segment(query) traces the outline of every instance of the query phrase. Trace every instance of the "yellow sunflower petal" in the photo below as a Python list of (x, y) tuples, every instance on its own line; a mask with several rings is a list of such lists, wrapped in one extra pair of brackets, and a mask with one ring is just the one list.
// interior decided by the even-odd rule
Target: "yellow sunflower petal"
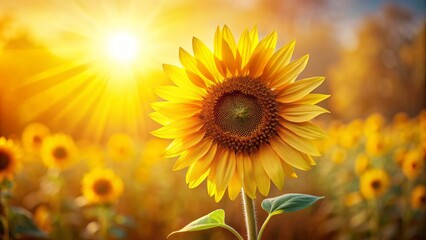
[(257, 26), (254, 26), (250, 32), (251, 46), (251, 52), (254, 52), (255, 49), (258, 44), (259, 40), (258, 29), (257, 31)]
[(210, 50), (202, 41), (197, 38), (193, 37), (193, 49), (195, 57), (202, 62), (202, 64), (206, 67), (213, 77), (215, 79), (210, 79), (215, 81), (216, 82), (220, 82), (221, 76), (219, 72), (216, 67), (213, 54)]
[(292, 122), (304, 122), (312, 120), (312, 119), (321, 114), (325, 113), (329, 113), (329, 111), (321, 107), (316, 105), (298, 104), (288, 104), (280, 110), (279, 114), (285, 119)]
[(212, 143), (212, 142), (211, 138), (210, 140), (206, 140), (202, 141), (195, 147), (193, 147), (184, 152), (176, 161), (173, 167), (173, 170), (176, 171), (185, 168), (189, 166), (195, 161), (205, 156), (211, 147)]
[(189, 183), (193, 182), (200, 178), (204, 173), (208, 171), (217, 151), (217, 144), (212, 144), (211, 148), (208, 151), (203, 157), (193, 163), (189, 168), (186, 175), (186, 182)]
[(308, 94), (308, 95), (299, 100), (294, 102), (296, 104), (312, 104), (310, 105), (316, 104), (330, 97), (330, 95), (326, 94)]
[(195, 92), (190, 89), (183, 88), (172, 86), (160, 86), (155, 89), (155, 93), (160, 97), (168, 101), (175, 102), (190, 102), (195, 100), (198, 101), (203, 100), (203, 95), (199, 95), (201, 94)]
[(182, 119), (174, 121), (167, 125), (151, 132), (154, 136), (161, 138), (169, 139), (180, 138), (190, 135), (198, 131), (202, 128), (203, 124), (196, 118), (189, 118), (185, 119)]
[(170, 80), (178, 86), (186, 89), (190, 89), (200, 96), (204, 96), (206, 94), (206, 90), (199, 87), (194, 84), (188, 77), (185, 70), (181, 68), (171, 65), (165, 64), (164, 63), (163, 68), (164, 73), (168, 76)]
[(178, 119), (194, 117), (193, 116), (200, 113), (202, 109), (199, 105), (195, 104), (193, 104), (197, 102), (187, 103), (166, 102), (162, 102), (160, 103), (164, 103), (155, 110), (160, 113), (165, 117), (169, 119), (178, 120)]
[(203, 139), (205, 135), (205, 131), (199, 131), (185, 138), (178, 138), (172, 141), (165, 150), (162, 156), (165, 158), (169, 158), (178, 156), (179, 155), (185, 150), (190, 148), (197, 144)]
[[(226, 41), (226, 42), (230, 48), (231, 52), (234, 54), (236, 53), (237, 47), (235, 39), (232, 33), (227, 25), (226, 24), (223, 28), (222, 36), (224, 41)], [(223, 48), (223, 45), (222, 46)]]
[(313, 140), (316, 139), (321, 139), (325, 137), (326, 133), (320, 128), (314, 124), (310, 122), (293, 123), (291, 122), (286, 121), (282, 123), (283, 127), (291, 131), (297, 135), (302, 137), (305, 138)]
[(257, 187), (256, 180), (253, 167), (252, 162), (250, 158), (247, 154), (243, 154), (242, 158), (244, 167), (244, 180), (243, 178), (244, 189), (245, 193), (251, 198), (254, 199), (256, 195), (256, 191)]
[(307, 95), (313, 90), (319, 86), (325, 79), (324, 77), (311, 77), (313, 78), (308, 78), (296, 81), (295, 83), (284, 87), (282, 93), (278, 96), (277, 101), (285, 103), (289, 103), (294, 102), (301, 99)]
[(192, 181), (188, 183), (188, 187), (191, 189), (196, 187), (200, 185), (207, 177), (209, 174), (210, 170), (208, 169), (206, 172), (197, 179), (195, 179)]
[(207, 178), (207, 186), (208, 194), (210, 197), (214, 195), (216, 191), (216, 178), (215, 174), (216, 172), (216, 166), (217, 165), (213, 164), (210, 170), (210, 173)]
[(252, 160), (252, 163), (258, 188), (262, 195), (267, 196), (269, 192), (270, 188), (270, 179), (267, 174), (263, 167), (262, 160), (260, 155), (260, 151), (257, 151), (250, 156)]
[(220, 27), (218, 26), (216, 29), (214, 37), (214, 55), (216, 56), (220, 59), (222, 59), (222, 31)]
[(290, 165), (296, 168), (303, 170), (308, 170), (311, 168), (304, 160), (300, 153), (281, 140), (281, 138), (277, 137), (270, 141), (270, 144), (272, 148), (278, 155), (284, 161)]
[(259, 150), (260, 151), (262, 163), (263, 167), (270, 178), (277, 187), (278, 187), (281, 191), (284, 186), (284, 174), (281, 163), (280, 157), (275, 153), (270, 146), (266, 144), (266, 145)]
[(316, 163), (310, 155), (305, 154), (301, 154), (307, 164), (309, 164), (313, 166), (317, 164)]
[[(282, 166), (285, 176), (289, 176), (295, 178), (297, 178), (298, 177), (296, 173), (295, 173), (293, 168), (287, 163), (284, 161), (281, 162)], [(304, 155), (303, 153), (302, 155)]]
[(224, 153), (224, 154), (214, 159), (218, 162), (216, 162), (216, 183), (217, 191), (223, 191), (227, 189), (228, 184), (235, 172), (236, 164), (235, 154), (227, 150), (226, 150), (222, 152)]
[(300, 73), (303, 71), (307, 64), (309, 59), (309, 55), (304, 55), (304, 56), (288, 64), (279, 70), (274, 74), (271, 76), (270, 83), (272, 88), (280, 89), (290, 83), (294, 82)]
[[(217, 186), (215, 180), (214, 174), (209, 174), (207, 182), (207, 187), (209, 196), (215, 196), (215, 201), (218, 202), (221, 200), (225, 192), (225, 190), (219, 191), (217, 190)], [(211, 173), (213, 170), (214, 169), (211, 169)]]
[(223, 41), (222, 46), (222, 59), (230, 74), (232, 74), (229, 76), (235, 75), (237, 71), (238, 67), (236, 63), (236, 60), (232, 51), (232, 50), (226, 41)]
[(179, 51), (179, 58), (182, 65), (186, 70), (186, 73), (191, 81), (196, 85), (200, 87), (205, 88), (210, 86), (214, 84), (211, 80), (207, 78), (201, 73), (199, 69), (199, 65), (194, 57), (182, 48), (180, 48)]
[(264, 68), (268, 61), (271, 57), (272, 56), (276, 46), (277, 40), (277, 34), (274, 30), (258, 44), (253, 53), (248, 64), (247, 63), (247, 67), (249, 71), (249, 75), (254, 78), (256, 78), (261, 75), (264, 69)]
[(279, 137), (285, 142), (292, 147), (300, 152), (308, 154), (314, 156), (320, 156), (320, 154), (312, 142), (308, 139), (303, 138), (284, 128), (279, 127), (281, 128), (278, 128)]
[(247, 64), (251, 56), (252, 52), (252, 45), (250, 37), (249, 31), (246, 29), (243, 33), (238, 43), (238, 52), (241, 53), (242, 60), (241, 65), (242, 68), (244, 68)]
[(231, 200), (233, 200), (237, 197), (241, 190), (242, 185), (241, 182), (240, 178), (237, 172), (235, 172), (229, 184), (228, 189), (228, 195)]
[(222, 190), (220, 191), (216, 191), (215, 196), (215, 201), (218, 202), (223, 198), (225, 191), (226, 190)]
[(286, 45), (273, 54), (273, 55), (268, 62), (265, 67), (262, 76), (265, 82), (269, 82), (269, 80), (277, 71), (290, 62), (294, 49), (295, 45), (295, 41), (292, 41)]
[(171, 120), (167, 118), (163, 115), (157, 112), (153, 112), (148, 115), (156, 122), (162, 125), (166, 125), (170, 124)]

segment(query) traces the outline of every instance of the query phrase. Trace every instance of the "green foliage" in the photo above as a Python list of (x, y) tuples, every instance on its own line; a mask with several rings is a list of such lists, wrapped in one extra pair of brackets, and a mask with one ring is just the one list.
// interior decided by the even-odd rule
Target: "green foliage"
[(225, 211), (222, 209), (218, 209), (190, 223), (183, 228), (177, 231), (175, 231), (168, 235), (168, 237), (176, 233), (185, 232), (199, 231), (213, 228), (220, 227), (224, 228), (232, 232), (238, 239), (242, 239), (242, 237), (231, 227), (225, 224)]
[(36, 226), (29, 212), (22, 208), (12, 207), (10, 209), (10, 223), (11, 227), (10, 231), (14, 234), (15, 237), (21, 237), (26, 236), (24, 237), (41, 238), (47, 238), (47, 235)]
[(285, 194), (280, 196), (263, 200), (261, 206), (266, 211), (270, 214), (275, 215), (280, 214), (286, 212), (292, 212), (301, 210), (307, 208), (320, 199), (324, 198), (305, 194)]

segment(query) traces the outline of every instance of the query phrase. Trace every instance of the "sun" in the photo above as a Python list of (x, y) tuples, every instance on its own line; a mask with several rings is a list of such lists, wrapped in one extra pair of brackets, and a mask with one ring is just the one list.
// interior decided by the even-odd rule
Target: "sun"
[[(145, 7), (146, 2), (136, 1), (132, 4), (128, 1), (61, 1), (61, 9), (65, 9), (61, 21), (54, 21), (47, 27), (52, 33), (45, 40), (48, 49), (57, 60), (50, 67), (28, 78), (16, 90), (17, 94), (21, 96), (22, 101), (19, 107), (24, 122), (36, 121), (45, 123), (56, 128), (64, 128), (82, 138), (97, 141), (106, 140), (111, 135), (118, 132), (126, 133), (132, 136), (143, 136), (150, 124), (147, 120), (147, 112), (151, 111), (150, 104), (156, 98), (149, 86), (157, 83), (161, 64), (171, 51), (173, 45), (161, 41), (168, 32), (168, 27), (164, 28), (157, 23), (162, 5), (154, 4), (149, 8)], [(141, 15), (141, 9), (147, 9), (145, 13)]]
[(106, 46), (108, 55), (113, 59), (121, 63), (127, 63), (135, 60), (138, 54), (139, 50), (139, 42), (135, 35), (131, 34), (130, 32), (124, 31), (119, 31), (113, 33), (108, 36)]

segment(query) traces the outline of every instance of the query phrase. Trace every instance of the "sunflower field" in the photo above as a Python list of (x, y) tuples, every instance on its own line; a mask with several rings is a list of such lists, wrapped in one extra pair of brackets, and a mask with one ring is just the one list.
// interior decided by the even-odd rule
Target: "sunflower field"
[(426, 4), (422, 1), (411, 1), (253, 0), (176, 0), (149, 1), (145, 0), (105, 1), (4, 0), (0, 2), (0, 239), (71, 240), (151, 240), (170, 239), (219, 240), (332, 239), (413, 240), (426, 239)]

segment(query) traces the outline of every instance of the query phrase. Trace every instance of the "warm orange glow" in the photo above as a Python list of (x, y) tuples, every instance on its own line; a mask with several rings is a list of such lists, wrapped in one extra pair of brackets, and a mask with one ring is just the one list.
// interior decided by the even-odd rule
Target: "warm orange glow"
[[(21, 107), (25, 114), (26, 121), (32, 121), (36, 119), (48, 119), (52, 125), (64, 125), (72, 131), (78, 131), (81, 135), (97, 140), (116, 132), (124, 132), (139, 135), (146, 130), (145, 116), (149, 108), (150, 99), (153, 89), (145, 87), (155, 79), (152, 75), (161, 70), (161, 64), (156, 62), (155, 49), (159, 48), (154, 40), (153, 29), (149, 22), (145, 21), (135, 14), (127, 15), (117, 10), (113, 10), (107, 15), (100, 15), (92, 14), (98, 10), (87, 7), (74, 6), (75, 10), (84, 17), (61, 21), (55, 30), (58, 37), (47, 39), (50, 52), (64, 60), (61, 64), (33, 76), (22, 87), (29, 90), (31, 86), (45, 82), (43, 91), (34, 92), (27, 98), (22, 101)], [(59, 102), (66, 103), (66, 107), (56, 108)], [(40, 106), (35, 109), (33, 106)]]

